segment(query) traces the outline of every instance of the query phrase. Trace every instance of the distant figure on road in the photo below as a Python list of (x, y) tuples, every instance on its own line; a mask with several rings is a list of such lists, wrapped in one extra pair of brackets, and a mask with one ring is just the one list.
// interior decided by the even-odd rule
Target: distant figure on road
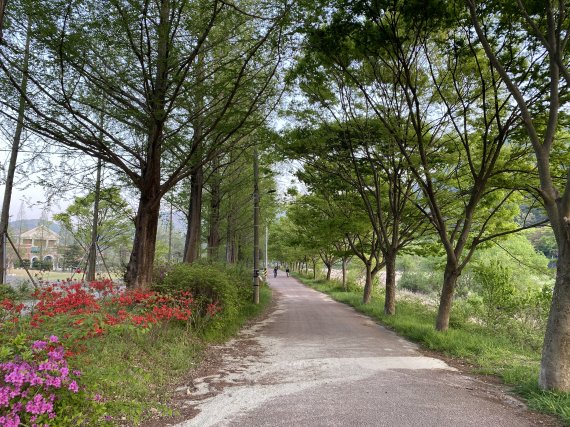
[(286, 267), (286, 271), (285, 269), (286, 273), (286, 276), (289, 277), (289, 271), (290, 273), (289, 267)]
[(274, 278), (278, 277), (277, 276), (278, 267), (276, 265), (274, 268)]

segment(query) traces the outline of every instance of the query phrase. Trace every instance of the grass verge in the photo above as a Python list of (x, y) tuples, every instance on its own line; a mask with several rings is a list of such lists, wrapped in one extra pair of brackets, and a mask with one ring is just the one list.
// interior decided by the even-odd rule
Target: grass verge
[(174, 415), (168, 405), (168, 397), (173, 385), (181, 381), (189, 370), (199, 365), (202, 352), (209, 344), (221, 342), (237, 334), (247, 321), (260, 315), (268, 306), (271, 299), (271, 292), (266, 286), (260, 289), (260, 304), (256, 305), (251, 302), (240, 305), (236, 315), (230, 322), (217, 322), (214, 327), (197, 331), (179, 323), (171, 322), (152, 329), (147, 334), (137, 331), (109, 337), (96, 343), (84, 357), (90, 358), (79, 363), (83, 367), (85, 379), (104, 396), (110, 396), (106, 405), (108, 413), (121, 414), (112, 423), (128, 421), (130, 425), (137, 425), (146, 418), (159, 414), (165, 416)]
[(387, 326), (399, 334), (421, 345), (426, 349), (441, 353), (447, 357), (461, 360), (473, 366), (476, 373), (491, 375), (498, 377), (524, 399), (530, 409), (558, 416), (565, 425), (570, 425), (570, 394), (542, 391), (538, 386), (538, 376), (540, 364), (540, 350), (529, 346), (505, 330), (490, 329), (468, 322), (453, 322), (453, 326), (447, 332), (437, 332), (434, 327), (437, 313), (433, 307), (427, 306), (417, 299), (400, 299), (397, 303), (397, 315), (389, 316), (383, 313), (384, 297), (380, 294), (375, 294), (373, 300), (368, 304), (363, 304), (361, 291), (355, 290), (345, 291), (335, 282), (296, 276), (305, 284), (319, 291), (327, 294), (337, 301), (347, 304)]

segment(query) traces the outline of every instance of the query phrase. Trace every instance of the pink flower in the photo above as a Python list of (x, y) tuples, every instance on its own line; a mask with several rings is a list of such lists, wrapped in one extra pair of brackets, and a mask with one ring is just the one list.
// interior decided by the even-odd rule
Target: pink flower
[(45, 400), (45, 398), (40, 394), (36, 394), (33, 399), (29, 401), (26, 405), (26, 411), (32, 414), (41, 414), (45, 413), (52, 412), (53, 408), (53, 404)]
[(76, 381), (73, 381), (69, 384), (68, 389), (71, 391), (75, 393), (77, 393), (79, 390), (78, 386)]
[(52, 343), (58, 343), (59, 341), (58, 337), (54, 335), (52, 335), (49, 337), (49, 341)]
[(37, 350), (42, 350), (46, 348), (47, 344), (45, 341), (37, 340), (32, 345), (32, 349)]

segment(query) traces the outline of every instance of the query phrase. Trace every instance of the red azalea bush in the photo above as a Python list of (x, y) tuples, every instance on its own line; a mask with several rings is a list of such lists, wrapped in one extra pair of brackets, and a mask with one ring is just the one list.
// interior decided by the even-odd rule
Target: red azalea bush
[(191, 293), (181, 290), (169, 294), (152, 291), (128, 290), (115, 285), (109, 280), (92, 282), (88, 284), (64, 282), (55, 283), (35, 291), (34, 296), (38, 300), (30, 315), (30, 326), (37, 328), (46, 323), (57, 324), (57, 327), (65, 329), (64, 338), (72, 338), (80, 344), (85, 338), (102, 335), (112, 327), (130, 325), (145, 328), (157, 323), (170, 320), (186, 322), (191, 319), (194, 309), (194, 300)]
[[(236, 290), (225, 274), (222, 284), (211, 285), (212, 277), (219, 279), (201, 268), (199, 276), (192, 275), (191, 286), (177, 286), (146, 291), (125, 288), (107, 280), (79, 283), (68, 280), (42, 284), (33, 294), (34, 300), (24, 304), (15, 301), (12, 295), (3, 295), (0, 301), (0, 389), (0, 425), (87, 425), (96, 419), (103, 426), (107, 404), (113, 400), (89, 398), (87, 389), (79, 384), (79, 371), (73, 371), (71, 366), (81, 360), (89, 360), (90, 343), (99, 345), (104, 341), (92, 341), (109, 334), (120, 335), (138, 331), (146, 332), (155, 325), (171, 322), (192, 325), (195, 332), (207, 324), (217, 325), (219, 318), (231, 318), (237, 307), (239, 297)], [(41, 338), (47, 335), (52, 340)]]

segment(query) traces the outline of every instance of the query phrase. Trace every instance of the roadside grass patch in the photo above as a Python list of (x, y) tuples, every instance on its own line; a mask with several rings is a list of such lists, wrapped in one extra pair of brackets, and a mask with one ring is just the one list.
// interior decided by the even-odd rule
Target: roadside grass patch
[(487, 328), (482, 325), (456, 319), (452, 321), (449, 330), (444, 332), (437, 332), (434, 327), (437, 314), (435, 308), (409, 297), (401, 298), (397, 301), (396, 314), (390, 317), (383, 313), (384, 298), (381, 292), (375, 292), (370, 304), (362, 304), (362, 290), (351, 288), (345, 292), (335, 281), (327, 282), (321, 279), (315, 280), (296, 275), (299, 280), (318, 291), (328, 294), (335, 300), (350, 305), (358, 311), (371, 317), (403, 336), (427, 349), (441, 353), (447, 357), (459, 359), (473, 366), (476, 373), (497, 376), (523, 398), (530, 409), (558, 416), (565, 424), (570, 426), (570, 394), (543, 391), (538, 388), (538, 377), (541, 355), (539, 349), (517, 334), (510, 334), (508, 330), (497, 328)]

